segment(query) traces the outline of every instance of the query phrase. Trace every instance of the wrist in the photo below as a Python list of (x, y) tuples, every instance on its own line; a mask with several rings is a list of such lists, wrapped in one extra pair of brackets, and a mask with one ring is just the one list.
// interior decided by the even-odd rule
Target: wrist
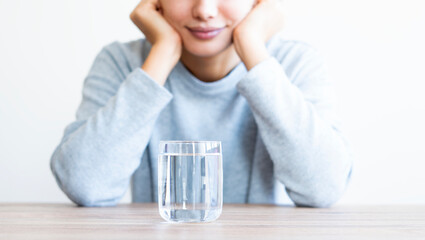
[(161, 85), (164, 85), (167, 78), (171, 71), (179, 60), (178, 51), (169, 46), (166, 47), (165, 45), (156, 44), (152, 46), (152, 47), (147, 58), (146, 59), (141, 68), (151, 77)]
[(258, 64), (259, 63), (266, 59), (270, 57), (270, 54), (269, 54), (264, 42), (260, 40), (255, 41), (252, 37), (250, 41), (240, 41), (236, 40), (235, 43), (235, 48), (240, 58), (245, 65), (245, 66), (248, 71)]
[(150, 53), (154, 54), (161, 58), (163, 62), (161, 63), (172, 68), (174, 67), (174, 66), (179, 60), (181, 56), (182, 48), (181, 46), (175, 45), (172, 44), (164, 41), (165, 42), (158, 42), (153, 45), (151, 49)]

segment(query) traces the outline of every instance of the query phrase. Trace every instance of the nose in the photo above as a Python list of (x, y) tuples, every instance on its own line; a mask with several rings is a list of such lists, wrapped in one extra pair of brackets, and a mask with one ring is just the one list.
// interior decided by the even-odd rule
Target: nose
[(193, 8), (193, 17), (197, 19), (202, 21), (210, 19), (216, 17), (218, 12), (217, 0), (195, 0), (195, 4)]

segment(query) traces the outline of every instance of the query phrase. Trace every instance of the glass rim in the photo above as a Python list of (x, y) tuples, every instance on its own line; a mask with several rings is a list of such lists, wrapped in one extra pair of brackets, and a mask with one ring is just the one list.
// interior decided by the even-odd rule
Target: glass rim
[(174, 140), (172, 141), (159, 141), (159, 154), (183, 154), (181, 153), (189, 154), (222, 153), (222, 141), (188, 141)]

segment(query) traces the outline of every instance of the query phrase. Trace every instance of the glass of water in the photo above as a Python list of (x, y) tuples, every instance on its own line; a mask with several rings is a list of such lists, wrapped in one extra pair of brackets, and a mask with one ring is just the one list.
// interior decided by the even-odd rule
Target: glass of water
[(160, 141), (158, 161), (158, 202), (160, 215), (166, 220), (170, 222), (210, 222), (216, 220), (220, 215), (222, 211), (223, 178), (222, 163), (222, 149), (220, 141)]

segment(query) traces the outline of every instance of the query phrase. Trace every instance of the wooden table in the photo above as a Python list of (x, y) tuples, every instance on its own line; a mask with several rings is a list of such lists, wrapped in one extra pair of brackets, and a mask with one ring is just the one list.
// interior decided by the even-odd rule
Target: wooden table
[(158, 213), (157, 204), (123, 204), (116, 207), (98, 208), (84, 208), (69, 204), (9, 204), (1, 203), (0, 208), (0, 239), (12, 240), (17, 239), (126, 239), (293, 239), (336, 239), (340, 240), (351, 239), (383, 239), (387, 240), (396, 239), (425, 239), (425, 206), (402, 205), (394, 206), (337, 206), (327, 209), (297, 208), (286, 206), (262, 205), (224, 204), (223, 212), (218, 220), (210, 223), (168, 223), (163, 220)]

